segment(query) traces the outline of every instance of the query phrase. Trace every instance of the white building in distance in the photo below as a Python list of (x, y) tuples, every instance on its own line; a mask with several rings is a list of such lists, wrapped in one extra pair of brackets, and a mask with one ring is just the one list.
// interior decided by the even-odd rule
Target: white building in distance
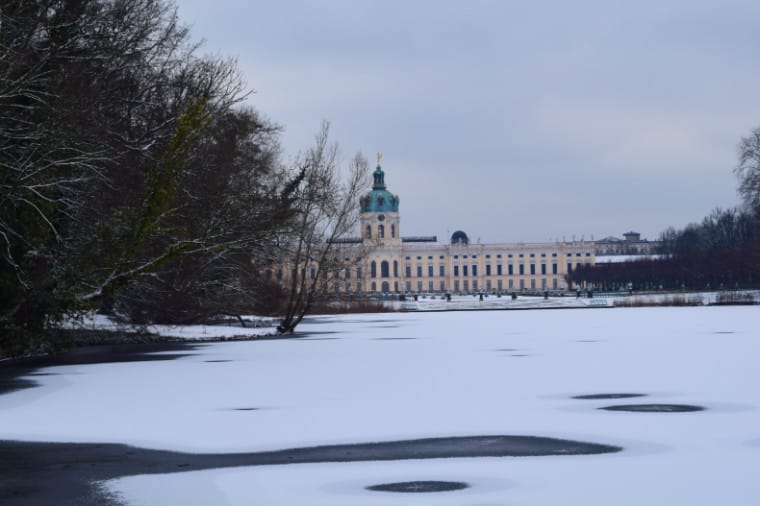
[(378, 164), (373, 174), (373, 189), (360, 199), (361, 238), (342, 239), (340, 251), (348, 257), (354, 246), (361, 245), (366, 255), (341, 272), (335, 285), (336, 291), (347, 293), (398, 294), (499, 292), (528, 291), (553, 291), (569, 289), (564, 275), (579, 266), (595, 264), (594, 243), (583, 241), (543, 243), (491, 244), (472, 244), (464, 231), (456, 231), (447, 244), (438, 243), (436, 237), (402, 237), (399, 209), (400, 198), (387, 190), (382, 167)]

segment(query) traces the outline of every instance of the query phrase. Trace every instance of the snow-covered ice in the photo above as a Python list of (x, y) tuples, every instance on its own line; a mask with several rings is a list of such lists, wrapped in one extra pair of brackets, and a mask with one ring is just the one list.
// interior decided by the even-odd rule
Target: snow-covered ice
[[(190, 452), (236, 452), (446, 436), (493, 435), (536, 435), (622, 446), (623, 452), (605, 455), (447, 459), (250, 467), (122, 478), (103, 485), (131, 504), (268, 504), (465, 504), (702, 505), (712, 504), (753, 505), (760, 499), (760, 421), (757, 358), (760, 353), (759, 307), (637, 308), (375, 314), (312, 318), (299, 329), (309, 335), (303, 339), (208, 343), (175, 360), (48, 367), (49, 375), (29, 377), (41, 385), (0, 396), (0, 438), (28, 441), (105, 442)], [(367, 486), (396, 481), (462, 480), (471, 486), (461, 491), (418, 494), (367, 491)], [(707, 410), (693, 413), (639, 413), (602, 411), (601, 406), (636, 403), (695, 404)], [(599, 393), (642, 393), (646, 398), (577, 401), (573, 396)]]

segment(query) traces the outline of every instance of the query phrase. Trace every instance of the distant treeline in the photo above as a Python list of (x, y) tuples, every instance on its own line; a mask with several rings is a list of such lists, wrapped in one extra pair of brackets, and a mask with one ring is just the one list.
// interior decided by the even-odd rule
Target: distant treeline
[(711, 289), (760, 287), (760, 216), (756, 211), (735, 209), (722, 210), (717, 208), (699, 224), (691, 224), (681, 230), (670, 228), (661, 234), (660, 239), (663, 244), (663, 255), (659, 257), (650, 257), (618, 263), (602, 263), (587, 267), (583, 266), (568, 274), (568, 280), (575, 284), (587, 283), (604, 290), (632, 289), (637, 290), (668, 289)]

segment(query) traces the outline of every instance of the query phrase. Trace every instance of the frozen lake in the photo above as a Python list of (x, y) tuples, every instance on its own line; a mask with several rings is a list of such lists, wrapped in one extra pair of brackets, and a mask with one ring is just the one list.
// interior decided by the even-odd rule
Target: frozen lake
[[(27, 378), (39, 385), (0, 395), (0, 440), (124, 444), (142, 448), (194, 453), (261, 452), (326, 445), (342, 445), (453, 437), (530, 436), (621, 447), (622, 451), (586, 455), (572, 454), (533, 456), (429, 458), (399, 460), (265, 465), (122, 477), (102, 485), (126, 504), (245, 505), (255, 504), (378, 505), (528, 505), (573, 504), (592, 505), (757, 504), (760, 499), (760, 405), (758, 361), (760, 354), (760, 307), (635, 308), (429, 313), (398, 313), (312, 318), (300, 328), (306, 338), (202, 344), (173, 359), (48, 367)], [(389, 483), (430, 481), (466, 484), (459, 490), (419, 493), (391, 492), (366, 488)], [(642, 411), (625, 411), (630, 404)]]

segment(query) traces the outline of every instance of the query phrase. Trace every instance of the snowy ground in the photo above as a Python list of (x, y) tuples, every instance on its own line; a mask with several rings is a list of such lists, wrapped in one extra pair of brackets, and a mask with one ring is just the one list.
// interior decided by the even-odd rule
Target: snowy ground
[[(551, 504), (614, 505), (756, 505), (760, 494), (760, 397), (757, 393), (760, 307), (737, 307), (572, 309), (568, 310), (404, 313), (313, 318), (300, 329), (311, 334), (305, 339), (209, 343), (176, 360), (50, 367), (31, 378), (41, 386), (0, 396), (0, 440), (125, 443), (141, 447), (205, 453), (270, 450), (328, 444), (357, 443), (445, 436), (510, 435), (545, 436), (621, 446), (621, 453), (587, 456), (472, 458), (250, 467), (122, 478), (104, 485), (131, 505), (168, 504), (203, 505), (297, 504), (330, 505), (547, 505)], [(391, 481), (446, 480), (466, 482), (471, 486), (461, 491), (418, 494), (367, 491), (365, 487)], [(639, 413), (602, 411), (603, 406), (637, 403), (694, 404), (707, 410), (693, 413)], [(601, 393), (642, 393), (646, 398), (579, 401), (572, 396)]]

